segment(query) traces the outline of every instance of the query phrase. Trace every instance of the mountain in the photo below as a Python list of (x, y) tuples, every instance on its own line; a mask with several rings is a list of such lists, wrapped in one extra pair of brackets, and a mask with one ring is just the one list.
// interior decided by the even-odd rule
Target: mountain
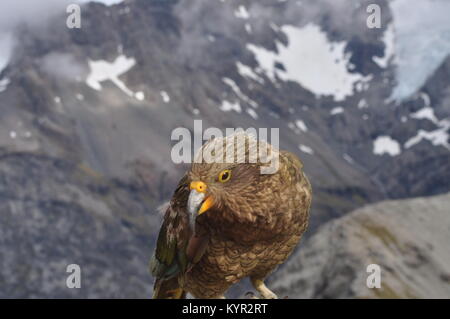
[[(388, 1), (379, 1), (382, 11), (382, 29), (367, 29), (366, 24), (368, 1), (337, 1), (325, 0), (310, 2), (263, 0), (259, 1), (194, 1), (128, 0), (109, 6), (99, 3), (82, 5), (82, 28), (67, 29), (65, 8), (51, 10), (53, 14), (39, 24), (17, 23), (9, 32), (15, 45), (0, 74), (0, 194), (2, 209), (0, 239), (9, 244), (0, 249), (2, 297), (149, 297), (152, 282), (146, 268), (162, 218), (157, 209), (167, 201), (187, 165), (173, 163), (171, 156), (173, 129), (187, 127), (194, 136), (194, 119), (201, 119), (203, 128), (280, 128), (280, 147), (298, 154), (313, 185), (314, 197), (309, 236), (320, 226), (361, 206), (382, 200), (434, 195), (449, 192), (450, 169), (449, 134), (450, 126), (449, 57), (442, 63), (411, 96), (398, 101), (391, 98), (397, 84), (396, 57), (401, 50), (395, 48), (396, 21)], [(85, 277), (82, 290), (70, 290), (65, 287), (66, 265), (78, 263)]]
[[(282, 295), (287, 295), (292, 298), (450, 298), (450, 252), (447, 245), (450, 239), (450, 215), (448, 209), (450, 194), (405, 200), (393, 200), (365, 206), (326, 224), (304, 243), (298, 253), (291, 257), (290, 262), (272, 278), (271, 286)], [(367, 288), (366, 281), (369, 274), (366, 270), (369, 264), (378, 264), (381, 269), (381, 288)]]

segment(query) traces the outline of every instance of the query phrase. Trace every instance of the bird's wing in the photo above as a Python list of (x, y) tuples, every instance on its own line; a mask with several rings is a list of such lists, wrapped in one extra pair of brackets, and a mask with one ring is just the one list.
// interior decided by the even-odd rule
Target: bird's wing
[(209, 240), (207, 235), (194, 235), (190, 229), (187, 210), (187, 204), (189, 193), (188, 176), (184, 176), (179, 183), (168, 208), (165, 214), (164, 220), (159, 233), (155, 251), (152, 257), (150, 265), (152, 275), (158, 280), (167, 280), (185, 272), (193, 265), (198, 262), (205, 251)]

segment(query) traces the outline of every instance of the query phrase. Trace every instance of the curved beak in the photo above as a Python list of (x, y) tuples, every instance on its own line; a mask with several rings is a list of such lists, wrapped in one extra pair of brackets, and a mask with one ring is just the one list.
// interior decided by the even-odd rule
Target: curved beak
[(213, 206), (214, 202), (213, 197), (211, 196), (206, 197), (206, 191), (207, 187), (205, 183), (199, 181), (195, 181), (190, 184), (191, 190), (189, 196), (187, 205), (189, 216), (190, 224), (193, 230), (195, 226), (195, 221), (196, 217), (202, 214), (208, 210)]

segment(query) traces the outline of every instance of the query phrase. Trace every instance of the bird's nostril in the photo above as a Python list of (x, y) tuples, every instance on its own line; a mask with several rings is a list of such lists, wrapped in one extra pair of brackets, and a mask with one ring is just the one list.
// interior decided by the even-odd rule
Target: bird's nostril
[(194, 189), (198, 191), (199, 192), (205, 192), (207, 187), (206, 188), (206, 184), (200, 181), (192, 181), (190, 185), (190, 189)]

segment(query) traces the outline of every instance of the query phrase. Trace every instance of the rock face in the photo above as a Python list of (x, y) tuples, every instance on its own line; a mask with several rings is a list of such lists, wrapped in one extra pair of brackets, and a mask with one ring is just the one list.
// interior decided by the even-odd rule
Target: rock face
[[(271, 286), (281, 295), (287, 295), (291, 298), (450, 298), (450, 251), (447, 246), (450, 241), (450, 215), (448, 205), (450, 201), (450, 194), (406, 200), (387, 201), (360, 208), (343, 217), (328, 223), (304, 243), (298, 253), (292, 256), (287, 266), (277, 272), (272, 279)], [(381, 268), (381, 288), (367, 289), (366, 280), (369, 275), (366, 271), (369, 264), (378, 264)]]
[[(394, 21), (388, 1), (382, 1), (382, 29), (367, 29), (366, 24), (368, 0), (337, 2), (333, 0), (311, 1), (306, 7), (297, 1), (260, 0), (224, 1), (200, 0), (194, 1), (128, 0), (112, 6), (92, 2), (82, 7), (82, 29), (66, 29), (66, 12), (63, 6), (37, 26), (22, 23), (13, 30), (15, 50), (0, 73), (0, 220), (0, 240), (9, 244), (0, 246), (0, 297), (149, 297), (152, 281), (147, 271), (147, 261), (152, 251), (161, 218), (156, 209), (168, 200), (186, 165), (175, 164), (170, 157), (172, 145), (171, 132), (179, 126), (193, 130), (194, 119), (202, 119), (204, 128), (279, 128), (281, 147), (301, 157), (314, 189), (314, 197), (309, 236), (321, 225), (366, 204), (390, 198), (405, 198), (445, 193), (450, 190), (450, 147), (448, 142), (450, 93), (447, 86), (450, 69), (449, 57), (414, 95), (398, 103), (389, 99), (396, 83), (391, 44), (388, 40)], [(78, 263), (85, 275), (81, 290), (68, 290), (65, 285), (66, 265)]]
[[(149, 240), (157, 230), (156, 218), (149, 218), (148, 211), (152, 206), (142, 185), (105, 179), (90, 169), (73, 161), (53, 158), (43, 155), (20, 153), (9, 153), (0, 155), (0, 222), (2, 226), (0, 237), (3, 246), (0, 250), (0, 277), (2, 284), (0, 296), (4, 298), (65, 298), (74, 297), (105, 298), (150, 297), (151, 293), (146, 265), (150, 257)], [(70, 263), (81, 266), (81, 289), (68, 289), (66, 285), (67, 267)]]

